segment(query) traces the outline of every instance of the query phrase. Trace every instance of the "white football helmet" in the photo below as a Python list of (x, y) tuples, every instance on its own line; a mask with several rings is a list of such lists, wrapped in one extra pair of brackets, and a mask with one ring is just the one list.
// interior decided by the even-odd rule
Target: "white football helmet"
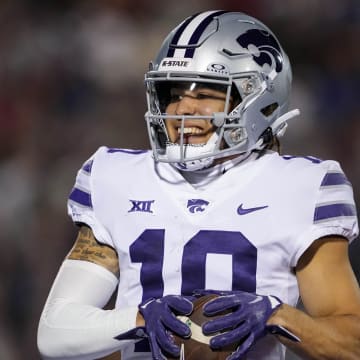
[[(287, 113), (292, 77), (291, 68), (288, 58), (275, 36), (266, 26), (256, 19), (240, 12), (208, 11), (190, 16), (174, 29), (166, 38), (155, 61), (150, 63), (150, 68), (145, 76), (148, 110), (145, 115), (151, 145), (156, 161), (169, 162), (184, 170), (197, 170), (211, 165), (214, 159), (236, 154), (248, 154), (254, 150), (261, 150), (267, 145), (274, 135), (281, 136), (287, 124), (286, 120), (298, 114), (298, 109)], [(224, 111), (215, 113), (210, 116), (201, 116), (212, 122), (216, 129), (215, 133), (206, 144), (185, 144), (183, 128), (186, 121), (199, 119), (199, 116), (187, 115), (167, 115), (165, 110), (170, 101), (170, 89), (180, 84), (191, 87), (198, 86), (205, 86), (223, 91), (226, 95)], [(181, 121), (179, 143), (175, 144), (170, 141), (165, 124), (169, 118)], [(230, 99), (237, 99), (235, 105), (230, 106)]]

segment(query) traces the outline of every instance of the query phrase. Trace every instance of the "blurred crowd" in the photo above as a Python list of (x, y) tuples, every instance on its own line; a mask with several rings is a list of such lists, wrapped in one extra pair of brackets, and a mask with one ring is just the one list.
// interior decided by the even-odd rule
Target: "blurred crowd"
[[(308, 155), (339, 160), (353, 185), (356, 201), (360, 205), (360, 118), (360, 73), (360, 4), (358, 0), (203, 0), (187, 2), (171, 0), (72, 0), (55, 2), (42, 0), (1, 0), (0, 8), (0, 245), (0, 358), (8, 360), (39, 359), (36, 347), (36, 329), (41, 310), (57, 270), (75, 238), (76, 230), (66, 213), (66, 201), (78, 168), (100, 145), (129, 148), (149, 148), (144, 120), (145, 104), (143, 77), (163, 38), (181, 19), (197, 11), (208, 9), (219, 9), (244, 11), (262, 20), (277, 34), (293, 65), (294, 80), (292, 106), (300, 108), (302, 116), (292, 121), (282, 144), (284, 154)], [(360, 244), (351, 245), (351, 259), (356, 275), (360, 279)]]

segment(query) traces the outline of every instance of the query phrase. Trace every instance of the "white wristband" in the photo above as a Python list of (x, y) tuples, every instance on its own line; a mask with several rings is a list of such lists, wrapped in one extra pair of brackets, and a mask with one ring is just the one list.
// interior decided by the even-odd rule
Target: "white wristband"
[(114, 337), (135, 327), (136, 321), (137, 307), (123, 309), (103, 310), (102, 308), (109, 300), (117, 285), (118, 280), (110, 271), (96, 264), (79, 260), (65, 260), (62, 265), (54, 282), (40, 319), (38, 331), (38, 347), (43, 359), (72, 359), (77, 360), (98, 358), (118, 350), (134, 340), (127, 340), (117, 341)]

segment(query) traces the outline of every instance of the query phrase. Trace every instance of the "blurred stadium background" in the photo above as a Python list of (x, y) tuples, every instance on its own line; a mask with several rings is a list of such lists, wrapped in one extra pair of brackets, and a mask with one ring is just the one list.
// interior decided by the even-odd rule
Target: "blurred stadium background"
[[(185, 17), (200, 10), (221, 9), (244, 11), (262, 20), (277, 34), (293, 65), (294, 79), (292, 105), (301, 109), (302, 115), (292, 122), (283, 143), (283, 153), (331, 158), (340, 161), (348, 177), (353, 183), (356, 201), (360, 205), (360, 124), (359, 113), (360, 53), (359, 49), (360, 29), (360, 4), (358, 0), (203, 0), (191, 1), (159, 0), (95, 0), (51, 1), (1, 0), (0, 5), (0, 243), (0, 358), (8, 360), (40, 359), (36, 348), (36, 329), (41, 310), (59, 265), (74, 241), (76, 231), (66, 213), (66, 200), (78, 168), (87, 157), (103, 144), (116, 147), (147, 148), (148, 144), (143, 117), (145, 110), (143, 75), (165, 36), (172, 27)], [(350, 246), (352, 263), (358, 279), (360, 279), (360, 246), (359, 241)]]

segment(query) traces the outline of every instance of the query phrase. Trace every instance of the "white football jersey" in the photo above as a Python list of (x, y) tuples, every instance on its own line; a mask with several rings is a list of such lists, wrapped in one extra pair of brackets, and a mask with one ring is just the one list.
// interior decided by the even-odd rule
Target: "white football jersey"
[[(301, 256), (314, 240), (327, 235), (340, 235), (352, 240), (358, 235), (358, 223), (351, 185), (337, 162), (320, 160), (312, 157), (281, 156), (275, 152), (269, 152), (256, 160), (251, 159), (234, 166), (207, 185), (196, 188), (189, 184), (174, 167), (166, 163), (154, 163), (151, 152), (101, 147), (80, 169), (68, 202), (68, 210), (74, 222), (88, 224), (98, 241), (114, 248), (119, 256), (120, 277), (116, 307), (136, 306), (145, 299), (172, 294), (190, 295), (194, 289), (240, 290), (279, 297), (283, 302), (295, 306), (299, 296), (296, 278), (293, 270)], [(245, 359), (284, 359), (284, 348), (271, 334), (259, 341), (247, 355)], [(122, 351), (122, 359), (151, 359), (150, 354), (145, 352), (144, 341), (127, 347)]]

